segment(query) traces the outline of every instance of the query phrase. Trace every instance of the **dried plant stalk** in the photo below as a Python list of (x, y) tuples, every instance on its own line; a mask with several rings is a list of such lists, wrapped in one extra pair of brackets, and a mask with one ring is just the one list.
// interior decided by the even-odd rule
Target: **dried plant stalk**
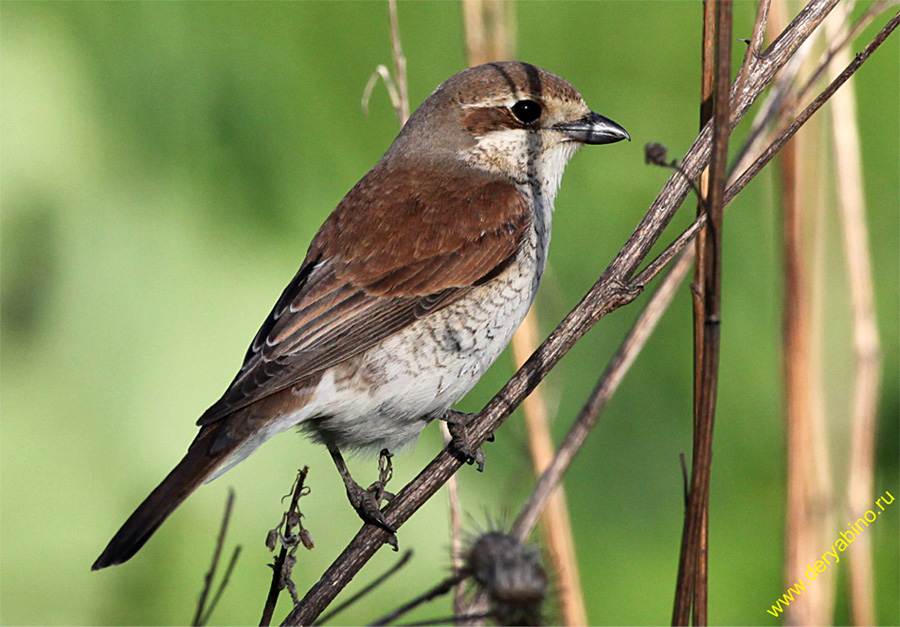
[(404, 125), (410, 114), (407, 80), (406, 59), (403, 54), (399, 32), (399, 24), (397, 10), (396, 0), (388, 0), (392, 48), (392, 55), (395, 67), (395, 79), (398, 95), (398, 100), (400, 108), (398, 112), (401, 126)]
[[(831, 501), (832, 481), (827, 456), (827, 442), (822, 394), (822, 371), (821, 278), (818, 274), (820, 266), (813, 261), (818, 254), (822, 224), (819, 211), (819, 164), (813, 157), (823, 153), (813, 146), (822, 139), (814, 124), (806, 127), (782, 151), (779, 169), (782, 186), (784, 279), (783, 354), (787, 472), (785, 554), (785, 584), (793, 584), (809, 562), (821, 553), (821, 547), (829, 543), (828, 537), (833, 526)], [(787, 609), (789, 620), (801, 624), (830, 624), (832, 615), (834, 580), (810, 588)], [(773, 4), (771, 24), (776, 32), (787, 20), (787, 1), (779, 0)], [(795, 79), (801, 68), (799, 64), (791, 70)], [(789, 94), (785, 97), (794, 104), (797, 98)], [(802, 59), (808, 61), (812, 55), (806, 54)]]
[[(557, 584), (561, 624), (569, 626), (588, 625), (574, 541), (565, 492), (560, 484), (550, 497), (542, 517), (545, 543)], [(541, 385), (522, 403), (534, 471), (538, 478), (549, 466), (555, 454), (549, 426), (549, 416)], [(533, 307), (511, 341), (517, 369), (522, 366), (539, 344), (537, 316)]]
[[(700, 407), (699, 402), (702, 389), (702, 356), (704, 352), (705, 283), (708, 264), (706, 256), (708, 244), (704, 230), (698, 233), (695, 243), (696, 256), (692, 286), (693, 337), (694, 343), (694, 382), (693, 427), (695, 435), (699, 430)], [(715, 1), (704, 0), (703, 13), (700, 124), (701, 129), (712, 119), (715, 81), (716, 19)], [(693, 621), (695, 625), (707, 624), (708, 534), (708, 509), (702, 513), (700, 534), (698, 545), (698, 560), (694, 575), (697, 582), (694, 586)], [(709, 167), (701, 174), (700, 183), (701, 196), (697, 204), (697, 216), (701, 215), (706, 210), (703, 199), (709, 197)]]
[[(447, 481), (447, 488), (451, 558), (451, 563), (454, 575), (459, 575), (464, 563), (464, 551), (462, 533), (461, 499), (457, 477), (455, 475)], [(454, 585), (453, 608), (454, 615), (462, 615), (465, 602), (465, 583), (461, 580)], [(448, 445), (452, 438), (446, 422), (440, 421), (441, 429), (444, 445)]]
[(511, 59), (515, 57), (516, 23), (513, 3), (506, 0), (461, 0), (465, 27), (466, 43), (469, 67), (494, 61)]
[(698, 342), (699, 358), (695, 356), (698, 369), (695, 375), (696, 392), (692, 464), (689, 490), (686, 507), (672, 624), (688, 625), (692, 607), (695, 624), (706, 625), (707, 613), (705, 526), (708, 520), (709, 490), (711, 473), (713, 428), (717, 401), (721, 315), (721, 296), (723, 213), (726, 202), (728, 145), (731, 129), (731, 102), (729, 97), (731, 60), (732, 4), (730, 0), (720, 0), (715, 3), (715, 68), (711, 155), (709, 167), (709, 194), (706, 200), (707, 226), (701, 255), (703, 259), (702, 326), (702, 341)]
[[(855, 93), (851, 84), (836, 94), (832, 101), (832, 133), (834, 153), (834, 173), (850, 290), (850, 304), (853, 324), (854, 386), (851, 414), (849, 477), (846, 489), (846, 512), (853, 514), (867, 509), (871, 503), (874, 484), (876, 414), (881, 372), (881, 355), (875, 307), (871, 261), (865, 217), (866, 213)], [(862, 542), (849, 557), (849, 589), (852, 620), (857, 625), (875, 625), (875, 612), (871, 536), (863, 533), (858, 539)], [(824, 24), (830, 40), (838, 37), (842, 22), (846, 22), (850, 7), (842, 5)], [(834, 53), (831, 65), (833, 71), (849, 62), (851, 56), (845, 47)]]

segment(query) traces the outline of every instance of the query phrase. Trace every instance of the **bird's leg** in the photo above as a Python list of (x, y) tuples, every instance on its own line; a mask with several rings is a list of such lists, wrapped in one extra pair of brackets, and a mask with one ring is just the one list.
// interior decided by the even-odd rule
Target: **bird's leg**
[(380, 503), (384, 495), (383, 484), (387, 482), (381, 479), (390, 472), (389, 457), (385, 472), (381, 473), (382, 477), (368, 490), (364, 489), (353, 479), (339, 450), (335, 445), (329, 444), (327, 446), (337, 469), (343, 480), (350, 503), (364, 522), (381, 528), (392, 534), (387, 542), (397, 549), (397, 541), (394, 534), (396, 530), (387, 523), (380, 509)]
[[(473, 445), (469, 436), (467, 427), (469, 423), (476, 415), (447, 409), (439, 418), (447, 423), (448, 429), (452, 437), (451, 442), (452, 448), (462, 455), (466, 463), (471, 464), (476, 463), (479, 472), (483, 471), (485, 458), (480, 446)], [(490, 435), (486, 440), (493, 441), (493, 435)]]

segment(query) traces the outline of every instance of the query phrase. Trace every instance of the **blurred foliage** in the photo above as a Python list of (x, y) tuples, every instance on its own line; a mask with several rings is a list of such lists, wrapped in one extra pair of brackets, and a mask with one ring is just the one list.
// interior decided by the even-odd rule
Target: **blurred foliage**
[[(391, 63), (386, 4), (379, 2), (217, 3), (3, 2), (0, 11), (2, 266), (2, 473), (0, 622), (7, 624), (183, 624), (190, 620), (211, 554), (228, 485), (238, 493), (229, 542), (244, 544), (244, 554), (213, 620), (226, 625), (257, 622), (270, 580), (264, 534), (278, 522), (296, 468), (309, 464), (312, 494), (301, 503), (317, 549), (300, 553), (295, 575), (300, 590), (308, 588), (359, 527), (326, 452), (291, 435), (278, 437), (235, 470), (192, 496), (130, 564), (94, 574), (88, 567), (121, 522), (180, 457), (195, 432), (193, 421), (228, 384), (252, 335), (296, 269), (316, 228), (354, 182), (378, 159), (397, 131), (384, 90), (376, 89), (369, 118), (359, 112), (362, 89), (377, 63)], [(661, 140), (676, 155), (687, 149), (697, 127), (700, 2), (527, 2), (517, 7), (519, 57), (559, 73), (580, 89), (589, 105), (630, 129), (634, 143), (586, 149), (570, 164), (558, 200), (550, 267), (539, 301), (542, 324), (548, 332), (594, 281), (669, 174), (642, 164), (642, 144)], [(710, 618), (721, 624), (773, 624), (766, 610), (781, 593), (784, 477), (780, 381), (780, 237), (777, 190), (765, 174), (734, 203), (727, 220), (722, 368), (712, 491)], [(610, 624), (666, 624), (671, 612), (682, 516), (680, 453), (690, 451), (691, 353), (689, 298), (683, 290), (566, 477), (591, 622)], [(857, 74), (867, 197), (885, 361), (876, 490), (898, 490), (898, 118), (898, 47), (896, 35)], [(414, 106), (466, 63), (458, 3), (400, 3), (400, 22)], [(522, 426), (513, 418), (488, 447), (484, 476), (464, 467), (460, 476), (469, 531), (511, 518), (530, 488)], [(400, 543), (417, 551), (411, 565), (337, 621), (362, 624), (437, 581), (449, 571), (445, 498), (439, 495), (402, 528)], [(843, 488), (849, 372), (846, 288), (839, 236), (827, 240), (828, 409), (839, 489)], [(563, 362), (546, 385), (560, 438), (642, 304), (638, 302), (606, 319)], [(872, 527), (880, 623), (898, 624), (898, 510), (896, 505)], [(440, 447), (438, 429), (429, 427), (414, 451), (395, 459), (395, 487), (411, 479)], [(503, 358), (460, 407), (479, 409), (513, 371)], [(356, 590), (396, 558), (383, 550), (349, 589)], [(737, 3), (735, 32), (749, 37), (754, 3)], [(363, 483), (375, 474), (373, 459), (352, 462)], [(448, 615), (444, 600), (412, 617)], [(685, 207), (672, 230), (687, 223), (694, 209)], [(836, 620), (849, 620), (843, 603)], [(275, 620), (288, 610), (283, 597)]]

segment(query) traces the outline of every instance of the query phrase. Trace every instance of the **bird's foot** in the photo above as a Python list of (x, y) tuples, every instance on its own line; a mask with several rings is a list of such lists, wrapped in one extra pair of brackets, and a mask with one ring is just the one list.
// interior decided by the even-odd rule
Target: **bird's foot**
[[(485, 457), (480, 445), (474, 444), (468, 430), (468, 425), (476, 415), (447, 409), (439, 418), (445, 421), (451, 436), (451, 448), (457, 452), (467, 464), (476, 464), (479, 472), (483, 472)], [(486, 440), (493, 441), (493, 435), (490, 435)]]
[(386, 521), (380, 509), (380, 501), (383, 496), (376, 483), (367, 490), (354, 481), (352, 484), (346, 484), (346, 490), (350, 503), (364, 522), (375, 525), (391, 533), (395, 533), (396, 529), (390, 526)]
[(381, 510), (381, 500), (391, 500), (394, 495), (384, 489), (392, 474), (391, 463), (391, 454), (386, 450), (382, 451), (379, 460), (379, 479), (367, 489), (362, 488), (350, 475), (345, 463), (337, 449), (330, 447), (330, 451), (343, 480), (350, 503), (364, 523), (371, 524), (388, 532), (387, 543), (393, 547), (395, 551), (399, 549), (395, 528), (388, 524)]
[(388, 532), (389, 536), (386, 542), (392, 546), (396, 552), (399, 548), (395, 528), (388, 524), (380, 508), (380, 502), (385, 494), (376, 481), (370, 489), (365, 489), (354, 481), (352, 484), (346, 484), (347, 495), (351, 505), (364, 523), (371, 524)]

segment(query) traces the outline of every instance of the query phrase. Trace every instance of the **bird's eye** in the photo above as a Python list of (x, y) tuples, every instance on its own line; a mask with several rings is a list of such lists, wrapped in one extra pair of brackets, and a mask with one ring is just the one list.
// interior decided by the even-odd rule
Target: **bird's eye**
[(521, 100), (511, 107), (513, 113), (523, 124), (529, 124), (535, 121), (540, 117), (542, 112), (541, 105), (532, 100)]

